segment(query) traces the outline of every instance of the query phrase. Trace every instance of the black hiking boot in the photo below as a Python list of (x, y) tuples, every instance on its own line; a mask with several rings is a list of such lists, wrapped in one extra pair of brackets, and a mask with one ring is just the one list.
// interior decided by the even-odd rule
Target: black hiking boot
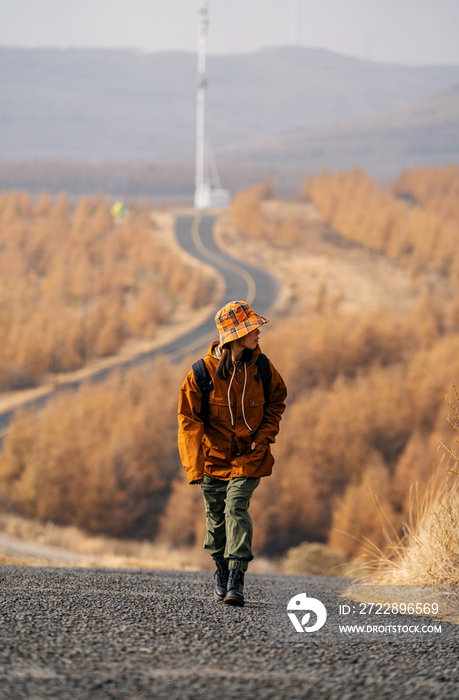
[(244, 583), (244, 571), (240, 569), (230, 569), (229, 574), (226, 595), (224, 599), (224, 604), (235, 606), (244, 606), (244, 601), (243, 591)]
[(229, 574), (228, 565), (227, 561), (220, 562), (215, 560), (216, 566), (217, 564), (217, 569), (214, 575), (215, 580), (214, 591), (214, 595), (217, 600), (223, 601), (226, 595), (228, 578)]

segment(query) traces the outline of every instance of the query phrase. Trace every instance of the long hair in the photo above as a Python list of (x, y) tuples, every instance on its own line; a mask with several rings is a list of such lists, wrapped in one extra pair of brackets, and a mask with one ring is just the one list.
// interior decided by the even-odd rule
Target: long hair
[(216, 376), (221, 379), (226, 379), (229, 377), (232, 364), (232, 354), (231, 350), (230, 343), (225, 343), (222, 348), (222, 354), (216, 369)]
[[(232, 364), (233, 364), (231, 346), (231, 342), (223, 344), (221, 357), (217, 366), (216, 371), (216, 376), (221, 379), (227, 379), (230, 375)], [(242, 353), (241, 360), (244, 362), (248, 362), (253, 356), (253, 351), (248, 348), (245, 348)]]

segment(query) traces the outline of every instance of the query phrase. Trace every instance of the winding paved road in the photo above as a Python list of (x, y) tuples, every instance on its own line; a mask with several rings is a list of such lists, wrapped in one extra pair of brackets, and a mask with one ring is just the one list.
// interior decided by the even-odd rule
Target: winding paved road
[[(225, 298), (223, 302), (215, 311), (226, 302), (233, 300), (246, 300), (249, 304), (254, 305), (260, 314), (266, 315), (277, 297), (277, 283), (271, 275), (249, 264), (238, 261), (221, 251), (216, 244), (213, 235), (214, 216), (204, 215), (201, 220), (200, 214), (195, 218), (188, 216), (177, 216), (176, 235), (181, 246), (193, 255), (216, 268), (224, 276), (226, 287)], [(168, 356), (172, 355), (176, 357), (182, 356), (195, 349), (205, 348), (212, 339), (217, 337), (214, 319), (215, 312), (209, 318), (204, 324), (194, 331), (176, 341), (176, 347), (169, 347), (163, 350)]]
[[(269, 274), (246, 263), (236, 261), (217, 247), (213, 235), (213, 226), (216, 216), (198, 214), (196, 217), (189, 215), (178, 215), (176, 221), (176, 235), (180, 245), (192, 255), (215, 267), (224, 277), (226, 288), (224, 303), (237, 299), (245, 299), (256, 306), (258, 312), (265, 315), (274, 302), (277, 294), (277, 283)], [(194, 330), (159, 348), (95, 373), (89, 379), (94, 382), (99, 382), (106, 378), (111, 371), (143, 365), (152, 361), (159, 354), (167, 360), (177, 360), (192, 352), (200, 353), (206, 350), (212, 339), (217, 338), (214, 318), (218, 305), (204, 324)], [(0, 414), (0, 449), (1, 447), (1, 435), (6, 431), (13, 415), (17, 408)], [(25, 404), (39, 409), (53, 394), (52, 392)], [(83, 380), (65, 384), (65, 389), (78, 389)]]

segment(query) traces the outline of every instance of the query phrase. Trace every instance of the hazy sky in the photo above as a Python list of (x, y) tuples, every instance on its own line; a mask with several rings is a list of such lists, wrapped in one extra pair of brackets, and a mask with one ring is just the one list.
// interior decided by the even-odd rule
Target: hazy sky
[[(213, 53), (249, 52), (267, 46), (297, 43), (307, 46), (323, 47), (342, 53), (376, 60), (410, 63), (459, 63), (459, 0), (210, 0), (210, 22), (208, 38), (209, 51)], [(1, 0), (0, 45), (35, 47), (128, 47), (151, 51), (177, 49), (196, 50), (197, 0)]]

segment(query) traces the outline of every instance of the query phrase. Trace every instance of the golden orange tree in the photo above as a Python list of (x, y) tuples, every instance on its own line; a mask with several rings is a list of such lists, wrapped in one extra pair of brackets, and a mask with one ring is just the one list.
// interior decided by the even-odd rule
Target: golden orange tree
[(0, 347), (0, 390), (19, 388), (37, 383), (43, 373), (72, 370), (81, 367), (88, 359), (116, 353), (128, 337), (153, 338), (159, 322), (168, 316), (178, 300), (186, 301), (191, 308), (197, 308), (208, 302), (210, 289), (207, 278), (178, 259), (173, 252), (155, 241), (153, 221), (147, 207), (141, 206), (133, 210), (121, 225), (116, 225), (109, 213), (109, 202), (100, 197), (83, 197), (72, 210), (64, 193), (53, 203), (47, 194), (41, 195), (35, 205), (26, 193), (10, 192), (0, 195), (0, 331), (3, 341)]
[(180, 382), (177, 369), (162, 365), (145, 376), (131, 370), (126, 376), (116, 375), (98, 385), (87, 384), (77, 393), (68, 392), (55, 396), (40, 413), (22, 413), (17, 416), (4, 442), (4, 450), (0, 457), (0, 488), (3, 498), (21, 515), (67, 524), (77, 525), (91, 532), (114, 536), (153, 537), (169, 491), (171, 481), (178, 468), (178, 456), (176, 446), (176, 399)]

